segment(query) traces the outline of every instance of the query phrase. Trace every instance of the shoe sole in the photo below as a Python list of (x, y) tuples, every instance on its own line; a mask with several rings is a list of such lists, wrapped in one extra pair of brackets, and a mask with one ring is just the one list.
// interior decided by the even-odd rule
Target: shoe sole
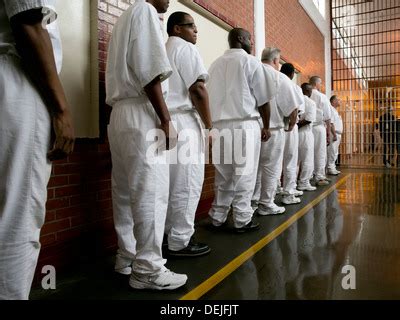
[(283, 204), (287, 205), (291, 205), (300, 204), (301, 202), (302, 201), (296, 202), (288, 203), (281, 201)]
[(262, 217), (265, 216), (270, 216), (281, 215), (285, 213), (286, 211), (287, 210), (283, 210), (282, 212), (271, 213), (267, 213), (263, 214), (258, 211), (257, 210), (257, 215)]
[(197, 257), (205, 255), (210, 253), (211, 252), (211, 248), (209, 248), (205, 251), (204, 251), (194, 254), (176, 253), (166, 252), (167, 255), (173, 257), (189, 257), (187, 258), (193, 257)]
[(132, 280), (131, 278), (129, 281), (129, 284), (132, 288), (137, 289), (144, 290), (142, 289), (157, 290), (174, 290), (181, 287), (185, 285), (187, 281), (187, 279), (183, 282), (179, 284), (169, 285), (163, 286), (163, 287), (142, 282), (136, 279)]
[(121, 275), (126, 275), (124, 276), (131, 275), (132, 271), (132, 270), (130, 267), (129, 270), (126, 268), (124, 269), (114, 269), (115, 272)]

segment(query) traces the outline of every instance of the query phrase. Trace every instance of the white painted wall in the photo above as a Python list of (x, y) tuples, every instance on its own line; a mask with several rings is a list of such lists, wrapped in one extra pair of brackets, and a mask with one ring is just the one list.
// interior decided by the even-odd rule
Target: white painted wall
[(331, 96), (332, 90), (332, 74), (331, 51), (331, 43), (330, 20), (330, 9), (329, 0), (325, 0), (325, 17), (323, 17), (316, 6), (314, 5), (313, 0), (299, 0), (299, 2), (309, 16), (315, 24), (320, 31), (324, 37), (325, 57), (325, 80), (326, 94), (328, 97)]
[(97, 44), (97, 36), (91, 36), (91, 6), (98, 1), (89, 0), (58, 0), (56, 7), (63, 49), (63, 64), (60, 77), (66, 93), (68, 101), (72, 109), (76, 137), (85, 138), (94, 138), (99, 136), (99, 111), (97, 87), (98, 85), (98, 76), (97, 57), (93, 60), (92, 41)]

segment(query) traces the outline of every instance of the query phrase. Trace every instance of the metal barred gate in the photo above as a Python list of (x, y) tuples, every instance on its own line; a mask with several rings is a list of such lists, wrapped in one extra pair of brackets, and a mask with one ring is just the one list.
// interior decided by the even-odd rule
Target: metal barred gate
[(368, 167), (400, 167), (400, 0), (331, 0), (332, 37), (332, 61), (333, 93), (343, 101), (340, 110), (344, 125), (339, 161), (341, 165)]

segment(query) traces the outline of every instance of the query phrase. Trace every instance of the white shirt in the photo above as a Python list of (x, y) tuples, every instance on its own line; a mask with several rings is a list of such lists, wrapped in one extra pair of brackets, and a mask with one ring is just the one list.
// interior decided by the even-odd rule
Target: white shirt
[(208, 89), (212, 119), (214, 123), (225, 120), (241, 120), (254, 118), (258, 119), (260, 116), (258, 108), (270, 101), (275, 94), (276, 90), (276, 86), (273, 79), (268, 74), (264, 72), (262, 64), (258, 59), (241, 49), (231, 49), (226, 51), (224, 55), (217, 59), (211, 66), (209, 70), (210, 79), (207, 87)]
[(0, 2), (0, 54), (6, 54), (18, 56), (14, 37), (10, 26), (9, 19), (18, 14), (30, 10), (43, 8), (44, 16), (43, 22), (47, 22), (46, 27), (49, 33), (50, 38), (52, 42), (54, 56), (58, 72), (61, 72), (62, 60), (62, 50), (61, 41), (58, 28), (58, 25), (56, 21), (55, 4), (55, 0), (4, 0)]
[(300, 99), (302, 102), (300, 106), (298, 108), (298, 116), (299, 116), (305, 112), (305, 102), (304, 95), (302, 91), (301, 87), (296, 84), (295, 85), (297, 94), (298, 94)]
[(207, 81), (209, 77), (200, 55), (196, 47), (192, 44), (179, 37), (172, 36), (168, 40), (166, 44), (167, 53), (173, 72), (169, 80), (169, 91), (167, 101), (167, 106), (170, 111), (175, 111), (179, 110), (184, 111), (193, 109), (193, 104), (190, 97), (189, 90), (192, 85), (198, 80), (202, 80)]
[(318, 125), (323, 124), (324, 121), (327, 121), (331, 119), (331, 106), (328, 98), (324, 94), (320, 92), (316, 89), (313, 89), (312, 92), (311, 99), (316, 103), (317, 109), (317, 115), (315, 125)]
[[(317, 108), (315, 102), (308, 97), (309, 96), (304, 96), (304, 100), (305, 102), (304, 107), (305, 105), (305, 111), (299, 116), (300, 120), (305, 120), (311, 122), (311, 126), (316, 120), (316, 114)], [(310, 127), (310, 125), (307, 125), (307, 127)]]
[(298, 94), (294, 84), (286, 75), (280, 72), (275, 69), (270, 65), (264, 63), (264, 69), (268, 72), (274, 74), (279, 78), (278, 82), (277, 95), (270, 101), (271, 110), (270, 125), (270, 129), (281, 129), (285, 127), (284, 121), (284, 117), (288, 117), (294, 110), (300, 106), (302, 102), (302, 98)]
[(331, 107), (331, 115), (332, 115), (331, 119), (331, 123), (333, 123), (335, 127), (335, 130), (337, 134), (342, 134), (343, 132), (343, 124), (342, 119), (340, 115), (336, 109), (332, 106)]
[(172, 71), (167, 55), (162, 30), (162, 25), (155, 7), (143, 0), (137, 0), (134, 5), (127, 9), (118, 20), (114, 27), (109, 46), (106, 74), (106, 103), (112, 106), (118, 101), (133, 98), (138, 98), (147, 97), (143, 88), (156, 78), (160, 77), (165, 98), (168, 91), (168, 84), (165, 80), (171, 75)]

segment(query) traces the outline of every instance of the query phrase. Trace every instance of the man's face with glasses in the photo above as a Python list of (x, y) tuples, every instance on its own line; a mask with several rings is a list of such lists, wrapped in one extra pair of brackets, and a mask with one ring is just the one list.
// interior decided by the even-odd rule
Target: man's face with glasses
[(183, 39), (193, 44), (196, 44), (197, 40), (197, 27), (194, 22), (194, 19), (189, 15), (185, 15), (184, 21), (181, 23), (175, 26), (175, 30), (177, 34), (178, 35)]

